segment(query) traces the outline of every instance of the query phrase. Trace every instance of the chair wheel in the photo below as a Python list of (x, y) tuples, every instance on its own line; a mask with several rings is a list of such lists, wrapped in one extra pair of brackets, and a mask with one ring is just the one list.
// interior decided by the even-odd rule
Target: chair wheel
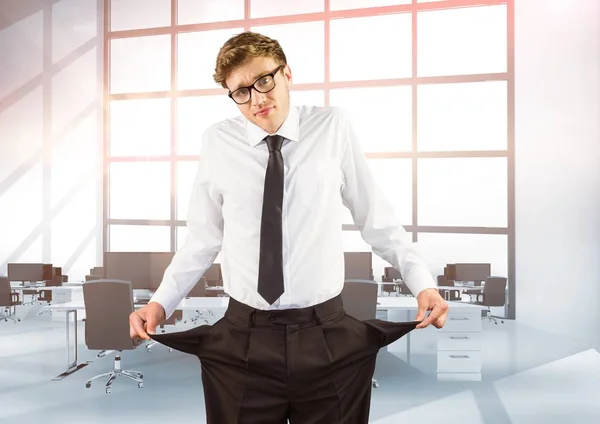
[(105, 390), (106, 394), (110, 394), (111, 392), (111, 388), (109, 387), (108, 386)]
[(139, 389), (143, 388), (143, 383), (141, 382), (139, 383), (138, 384), (138, 388), (141, 388)]
[(90, 388), (91, 386), (91, 382), (86, 382), (86, 388)]
[(143, 374), (140, 374), (139, 377), (141, 379), (143, 379)]
[(375, 382), (372, 383), (373, 388), (379, 388), (379, 384)]

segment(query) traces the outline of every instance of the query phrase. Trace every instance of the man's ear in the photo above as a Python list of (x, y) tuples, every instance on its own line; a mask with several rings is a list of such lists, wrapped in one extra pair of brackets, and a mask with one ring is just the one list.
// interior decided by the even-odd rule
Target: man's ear
[(292, 83), (292, 72), (290, 66), (289, 68), (289, 64), (286, 64), (283, 70), (285, 78), (288, 83)]

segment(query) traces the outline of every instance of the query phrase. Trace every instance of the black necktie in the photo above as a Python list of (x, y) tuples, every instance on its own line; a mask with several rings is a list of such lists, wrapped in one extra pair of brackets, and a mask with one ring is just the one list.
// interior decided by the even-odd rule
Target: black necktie
[(258, 293), (270, 304), (274, 303), (284, 292), (282, 254), (282, 211), (284, 180), (284, 167), (281, 149), (284, 140), (282, 136), (275, 135), (266, 137), (269, 152), (269, 156), (265, 179), (261, 225), (259, 270), (258, 277)]

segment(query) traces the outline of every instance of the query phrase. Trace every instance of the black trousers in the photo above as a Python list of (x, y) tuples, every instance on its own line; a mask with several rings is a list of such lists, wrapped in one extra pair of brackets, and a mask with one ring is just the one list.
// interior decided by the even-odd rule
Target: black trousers
[(182, 332), (160, 334), (150, 336), (155, 340), (174, 349), (197, 356), (200, 360), (208, 424), (286, 424), (288, 419), (291, 424), (368, 424), (372, 379), (379, 349), (397, 340), (414, 329), (419, 322), (393, 323), (376, 319), (360, 321), (345, 313), (340, 295), (323, 303), (307, 308), (271, 311), (257, 310), (231, 298), (225, 316), (213, 325), (204, 325)]

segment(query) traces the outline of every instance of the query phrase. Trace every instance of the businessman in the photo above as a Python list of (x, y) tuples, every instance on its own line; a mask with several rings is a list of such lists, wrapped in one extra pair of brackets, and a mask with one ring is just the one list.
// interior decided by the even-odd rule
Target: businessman
[[(242, 116), (214, 124), (203, 133), (199, 167), (191, 196), (187, 220), (189, 235), (166, 270), (162, 283), (148, 304), (130, 315), (131, 338), (154, 339), (200, 358), (208, 424), (256, 423), (274, 424), (364, 424), (368, 423), (372, 377), (378, 350), (416, 328), (444, 326), (448, 308), (426, 266), (397, 220), (389, 202), (375, 183), (348, 115), (340, 108), (291, 106), (289, 92), (293, 74), (279, 42), (258, 33), (246, 32), (231, 38), (220, 48), (213, 80), (228, 90), (229, 99), (237, 104)], [(340, 294), (344, 283), (344, 261), (342, 241), (342, 206), (349, 208), (364, 240), (372, 246), (374, 252), (399, 270), (419, 305), (414, 322), (394, 323), (379, 320), (359, 321), (344, 313)], [(225, 316), (210, 327), (206, 325), (179, 333), (154, 335), (156, 326), (169, 317), (213, 262), (221, 251), (224, 291), (231, 297)]]

